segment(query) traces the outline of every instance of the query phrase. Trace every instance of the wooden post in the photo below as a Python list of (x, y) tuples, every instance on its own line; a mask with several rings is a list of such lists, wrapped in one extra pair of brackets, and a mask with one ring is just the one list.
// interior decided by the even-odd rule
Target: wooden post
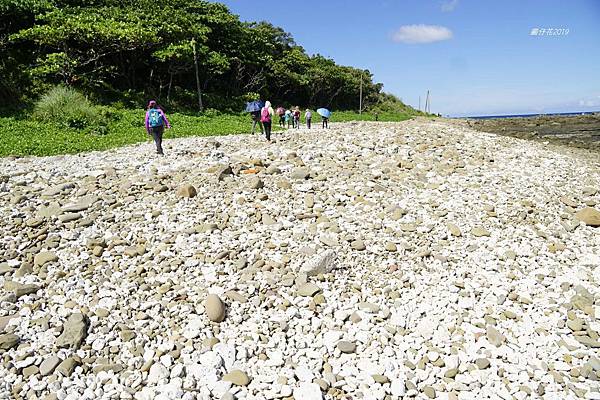
[(201, 94), (201, 90), (199, 77), (199, 73), (197, 57), (196, 48), (196, 42), (193, 38), (191, 43), (193, 50), (194, 60), (195, 70), (196, 82), (198, 97), (198, 101), (199, 111), (202, 112), (203, 110), (203, 104)]

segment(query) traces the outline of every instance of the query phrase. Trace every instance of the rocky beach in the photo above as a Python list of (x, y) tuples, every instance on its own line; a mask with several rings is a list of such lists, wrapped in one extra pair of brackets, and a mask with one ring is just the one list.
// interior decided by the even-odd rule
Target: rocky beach
[(595, 114), (573, 115), (544, 115), (525, 117), (472, 119), (460, 120), (465, 125), (476, 130), (525, 139), (550, 142), (574, 147), (600, 151), (600, 112)]
[(398, 123), (333, 123), (332, 129), (277, 133), (273, 144), (251, 135), (166, 140), (164, 157), (156, 156), (150, 143), (101, 152), (40, 158), (0, 158), (0, 399), (283, 399), (306, 400), (331, 399), (600, 399), (600, 159), (597, 152), (475, 131), (465, 124), (420, 118)]

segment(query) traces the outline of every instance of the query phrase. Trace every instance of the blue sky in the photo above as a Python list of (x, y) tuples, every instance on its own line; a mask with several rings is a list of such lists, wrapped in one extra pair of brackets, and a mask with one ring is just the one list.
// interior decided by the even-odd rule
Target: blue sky
[[(600, 0), (559, 1), (555, 0), (509, 0), (505, 1), (477, 0), (402, 1), (398, 0), (306, 0), (286, 3), (243, 0), (222, 1), (244, 21), (266, 20), (286, 30), (311, 54), (317, 53), (333, 58), (337, 63), (370, 69), (376, 81), (384, 83), (384, 90), (400, 97), (404, 102), (417, 107), (421, 95), (423, 105), (426, 91), (430, 89), (432, 102), (431, 111), (454, 116), (600, 110)], [(547, 29), (531, 36), (533, 28)], [(566, 34), (557, 35), (559, 29), (569, 30)], [(280, 9), (271, 4), (281, 4)]]

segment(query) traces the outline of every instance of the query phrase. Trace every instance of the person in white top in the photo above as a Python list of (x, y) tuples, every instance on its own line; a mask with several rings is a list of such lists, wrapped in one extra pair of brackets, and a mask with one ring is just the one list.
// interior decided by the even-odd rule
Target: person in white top
[(304, 116), (305, 117), (305, 121), (308, 129), (311, 129), (311, 125), (312, 113), (310, 110), (311, 109), (307, 109)]

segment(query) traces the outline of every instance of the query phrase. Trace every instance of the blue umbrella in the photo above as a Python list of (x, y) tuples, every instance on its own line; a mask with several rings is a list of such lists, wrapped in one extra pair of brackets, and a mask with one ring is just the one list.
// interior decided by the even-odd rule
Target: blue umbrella
[(264, 104), (262, 101), (258, 100), (250, 102), (247, 103), (245, 111), (248, 112), (253, 112), (260, 111)]
[(320, 108), (316, 110), (319, 115), (326, 118), (330, 118), (332, 112), (325, 108)]

